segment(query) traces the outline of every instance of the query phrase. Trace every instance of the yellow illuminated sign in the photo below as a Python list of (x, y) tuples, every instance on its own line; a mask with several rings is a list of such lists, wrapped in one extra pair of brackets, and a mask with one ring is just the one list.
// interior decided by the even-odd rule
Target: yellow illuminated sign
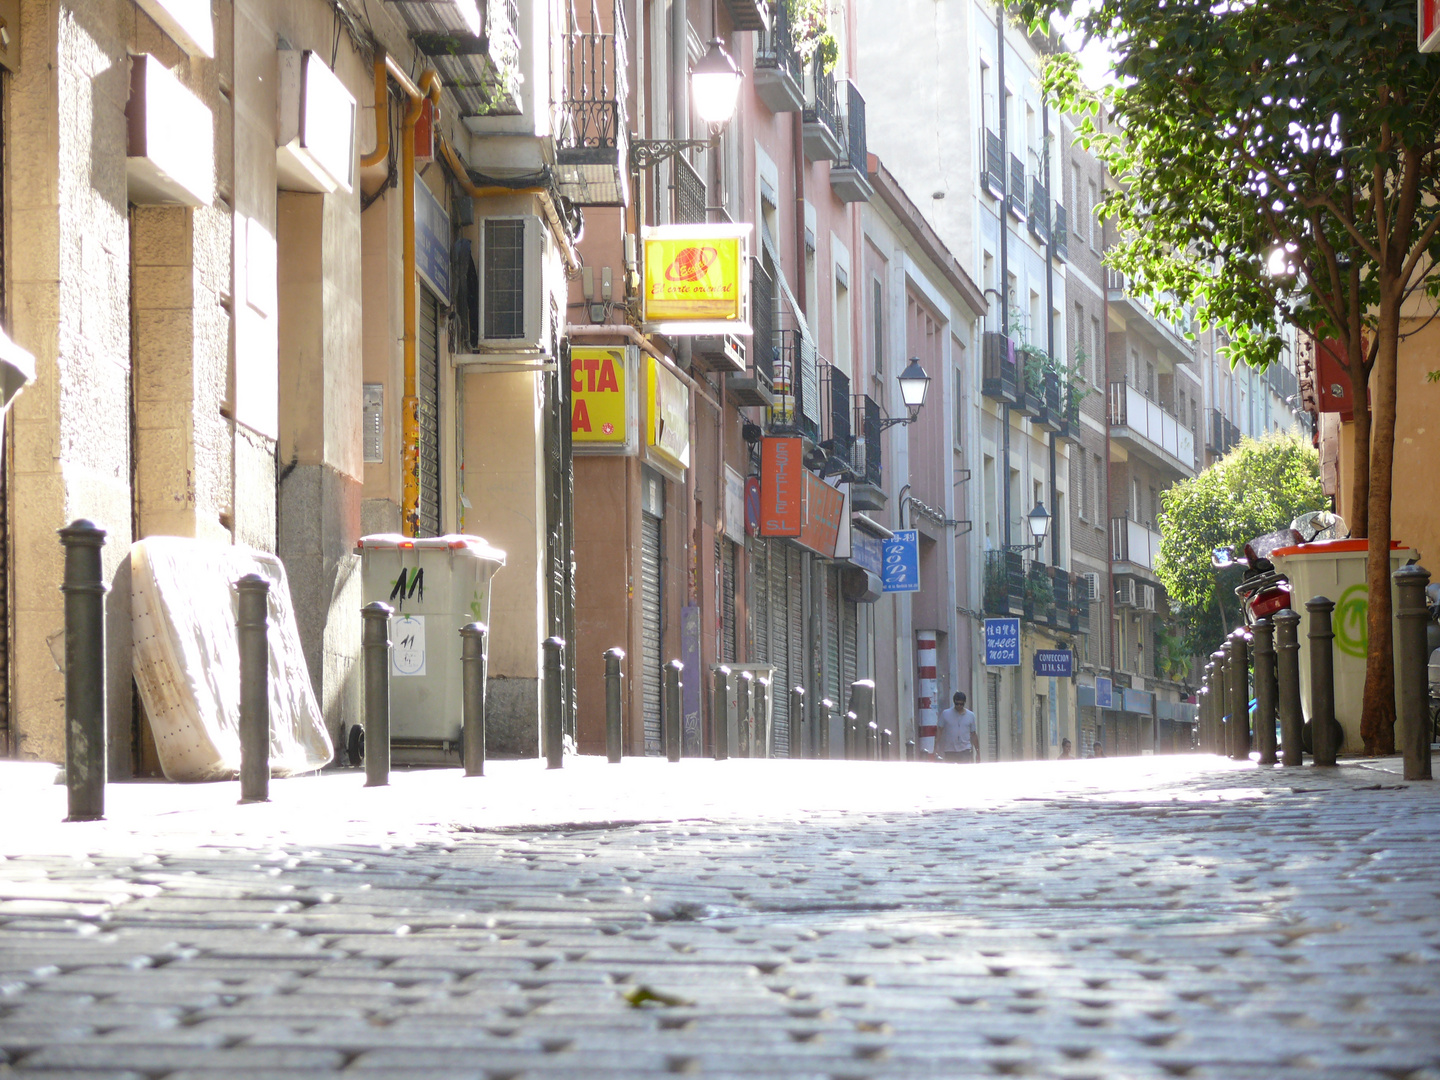
[(740, 324), (744, 322), (746, 246), (742, 232), (734, 226), (706, 226), (660, 227), (644, 234), (644, 279), (645, 321), (652, 323), (679, 323), (694, 322)]
[(571, 392), (572, 403), (571, 436), (574, 443), (625, 444), (628, 433), (628, 422), (625, 349), (621, 348), (577, 347), (571, 349)]

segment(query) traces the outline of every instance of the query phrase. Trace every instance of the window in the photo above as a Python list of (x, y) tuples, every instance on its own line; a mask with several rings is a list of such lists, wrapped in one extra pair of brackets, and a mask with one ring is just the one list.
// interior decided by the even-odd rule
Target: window
[(873, 334), (872, 373), (876, 378), (883, 377), (884, 367), (884, 302), (882, 281), (875, 276), (872, 280), (872, 330)]
[(1095, 184), (1092, 180), (1088, 186), (1089, 191), (1087, 220), (1089, 232), (1089, 245), (1098, 252), (1100, 245), (1100, 231), (1098, 225), (1098, 192)]
[(1015, 274), (1008, 273), (1006, 283), (1006, 304), (1012, 310), (1018, 307), (1018, 282)]
[(1094, 463), (1095, 489), (1095, 505), (1096, 511), (1094, 519), (1098, 528), (1103, 528), (1105, 518), (1109, 512), (1109, 506), (1105, 503), (1106, 493), (1106, 462), (1099, 454), (1095, 454), (1093, 459)]
[(1073, 211), (1070, 221), (1070, 228), (1076, 238), (1082, 238), (1082, 225), (1084, 209), (1080, 166), (1077, 162), (1072, 164), (1072, 184), (1071, 207)]
[(837, 265), (834, 289), (834, 306), (832, 312), (833, 363), (848, 376), (853, 375), (850, 344), (851, 334), (851, 317), (848, 285), (842, 277), (843, 269)]
[(1145, 384), (1145, 394), (1148, 400), (1155, 400), (1156, 386), (1156, 373), (1154, 363), (1147, 362), (1145, 366), (1146, 381)]
[(1074, 307), (1074, 353), (1073, 360), (1076, 367), (1078, 376), (1082, 379), (1086, 378), (1088, 366), (1083, 337), (1085, 325), (1082, 305), (1077, 303)]
[(958, 449), (963, 449), (964, 413), (964, 397), (962, 393), (962, 388), (964, 353), (963, 346), (959, 346), (955, 358), (957, 362), (952, 370), (953, 378), (954, 424), (953, 439), (954, 446)]
[(1091, 321), (1094, 365), (1094, 384), (1100, 387), (1109, 376), (1105, 366), (1106, 354), (1099, 317), (1092, 317)]
[(1029, 305), (1029, 342), (1032, 346), (1044, 347), (1044, 342), (1041, 338), (1042, 329), (1041, 324), (1041, 298), (1039, 293), (1032, 290), (1030, 294)]
[(1089, 495), (1090, 489), (1089, 466), (1088, 458), (1082, 454), (1077, 459), (1078, 484), (1079, 498), (1077, 506), (1078, 517), (1083, 521), (1089, 520), (1090, 508)]
[(996, 285), (995, 272), (995, 260), (992, 253), (985, 251), (982, 256), (982, 288), (985, 292), (987, 328), (996, 328), (1000, 325), (995, 308), (996, 301), (995, 294)]

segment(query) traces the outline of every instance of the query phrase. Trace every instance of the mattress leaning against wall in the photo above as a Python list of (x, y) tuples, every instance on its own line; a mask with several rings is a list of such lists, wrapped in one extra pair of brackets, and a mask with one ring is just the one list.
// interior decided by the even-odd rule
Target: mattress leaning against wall
[(132, 545), (133, 671), (165, 776), (172, 781), (201, 781), (233, 778), (239, 771), (239, 664), (235, 582), (248, 573), (257, 573), (269, 580), (269, 695), (271, 730), (270, 763), (275, 776), (315, 770), (329, 762), (333, 752), (313, 691), (302, 650), (283, 564), (273, 555), (256, 550), (177, 537), (150, 537)]

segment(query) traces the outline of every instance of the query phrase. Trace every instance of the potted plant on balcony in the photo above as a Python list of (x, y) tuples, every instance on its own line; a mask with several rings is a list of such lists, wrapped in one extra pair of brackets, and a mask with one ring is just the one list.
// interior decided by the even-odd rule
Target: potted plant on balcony
[(1054, 603), (1053, 585), (1047, 570), (1041, 564), (1033, 564), (1025, 579), (1025, 616), (1032, 620), (1043, 619), (1048, 622)]
[(808, 67), (817, 57), (822, 73), (828, 74), (833, 70), (838, 59), (838, 44), (829, 27), (829, 3), (825, 0), (782, 0), (790, 25), (795, 49), (801, 59), (802, 67)]
[(1003, 553), (998, 552), (989, 552), (986, 559), (984, 582), (984, 610), (988, 613), (998, 615), (1010, 615), (1007, 568), (1003, 558), (994, 557)]
[(1043, 388), (1046, 354), (1039, 347), (1028, 345), (1021, 345), (1017, 350), (1017, 357), (1021, 378), (1017, 403), (1017, 407), (1023, 414), (1035, 417), (1039, 416), (1044, 403)]

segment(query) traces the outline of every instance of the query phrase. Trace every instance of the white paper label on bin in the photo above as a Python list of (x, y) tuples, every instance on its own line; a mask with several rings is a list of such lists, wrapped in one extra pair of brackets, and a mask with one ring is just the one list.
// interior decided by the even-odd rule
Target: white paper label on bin
[(392, 658), (392, 674), (396, 676), (425, 676), (426, 669), (425, 616), (403, 615), (394, 617), (391, 622)]

